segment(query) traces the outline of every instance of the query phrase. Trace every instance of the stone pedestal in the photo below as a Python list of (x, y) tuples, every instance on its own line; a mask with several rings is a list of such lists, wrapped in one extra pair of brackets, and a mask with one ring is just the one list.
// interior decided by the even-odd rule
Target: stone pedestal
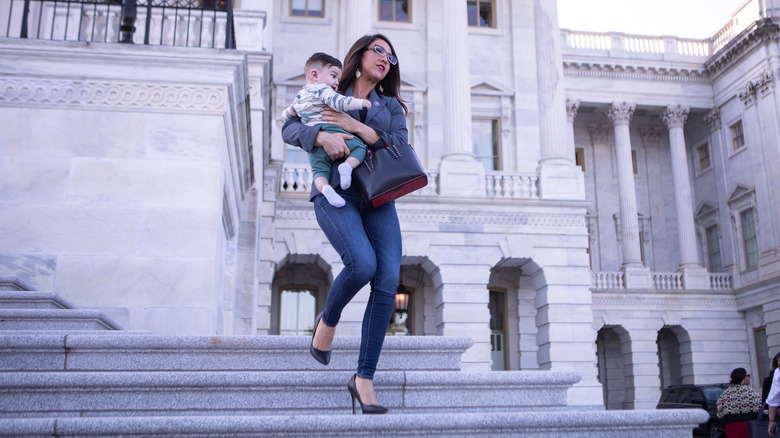
[(452, 157), (441, 161), (439, 169), (440, 187), (440, 192), (442, 196), (459, 196), (478, 197), (485, 196), (486, 188), (485, 170), (483, 166), (475, 160), (467, 156), (460, 158)]
[(705, 269), (701, 267), (687, 267), (679, 269), (683, 276), (683, 283), (686, 290), (709, 290), (710, 288), (709, 272)]
[(643, 266), (624, 266), (623, 270), (624, 274), (625, 286), (627, 290), (640, 290), (651, 289), (653, 288), (651, 275), (649, 269)]

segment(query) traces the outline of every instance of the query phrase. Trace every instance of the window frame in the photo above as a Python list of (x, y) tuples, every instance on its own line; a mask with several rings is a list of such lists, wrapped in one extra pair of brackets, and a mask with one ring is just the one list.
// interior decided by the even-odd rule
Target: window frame
[(586, 172), (584, 148), (581, 148), (575, 147), (575, 165), (579, 166), (580, 167), (582, 172), (584, 173)]
[[(697, 160), (699, 172), (702, 173), (712, 168), (712, 156), (708, 142), (705, 142), (696, 148)], [(702, 152), (703, 149), (706, 150), (706, 157), (703, 157)], [(705, 168), (702, 163), (705, 158), (707, 166)]]
[[(729, 134), (731, 149), (732, 154), (737, 152), (747, 147), (747, 142), (745, 136), (744, 124), (741, 118), (728, 125)], [(735, 135), (735, 127), (739, 127), (739, 134)], [(741, 140), (741, 144), (737, 145), (737, 139)]]
[(316, 18), (321, 19), (325, 18), (325, 4), (326, 0), (313, 0), (321, 2), (321, 15), (309, 15), (309, 0), (298, 0), (300, 1), (304, 1), (306, 5), (305, 10), (305, 15), (299, 15), (293, 14), (293, 4), (295, 0), (289, 0), (288, 5), (289, 5), (288, 12), (288, 17), (295, 18)]
[(475, 159), (484, 166), (482, 159), (488, 157), (484, 155), (478, 155), (474, 150), (475, 141), (474, 136), (474, 123), (479, 120), (488, 121), (492, 121), (492, 142), (491, 147), (493, 150), (493, 155), (491, 155), (494, 168), (492, 169), (484, 169), (488, 172), (502, 171), (504, 166), (503, 167), (501, 136), (501, 117), (481, 116), (472, 116), (472, 153), (474, 153)]
[[(467, 0), (466, 4), (467, 12), (467, 27), (470, 29), (478, 29), (485, 30), (489, 29), (493, 30), (498, 29), (497, 20), (498, 15), (496, 9), (496, 0)], [(491, 19), (492, 23), (487, 26), (479, 26), (480, 18), (480, 6), (484, 3), (489, 3), (491, 10)], [(472, 17), (469, 17), (469, 9), (472, 3), (476, 3), (477, 25), (468, 24), (468, 20)]]
[[(740, 234), (742, 241), (743, 253), (745, 270), (757, 268), (759, 256), (757, 230), (755, 218), (755, 208), (751, 206), (739, 212), (740, 224), (741, 231)], [(745, 219), (747, 213), (750, 213), (752, 232), (752, 237), (746, 237), (746, 232)], [(752, 251), (747, 247), (750, 240), (755, 246), (754, 251)], [(751, 264), (751, 255), (754, 255), (755, 259), (753, 264)]]
[[(305, 290), (310, 292), (314, 298), (314, 315), (317, 314), (319, 307), (319, 290), (316, 286), (310, 285), (291, 284), (289, 285), (280, 285), (276, 291), (277, 299), (277, 306), (276, 313), (277, 311), (276, 326), (276, 334), (280, 336), (301, 336), (301, 334), (293, 335), (282, 334), (282, 295), (284, 291), (291, 291), (296, 290), (301, 291)], [(313, 329), (314, 318), (311, 319)]]
[[(709, 226), (705, 227), (705, 239), (708, 268), (709, 272), (714, 273), (719, 273), (723, 272), (722, 255), (722, 251), (720, 241), (720, 227), (718, 223), (716, 223)], [(716, 253), (712, 252), (710, 230), (715, 230), (715, 241), (718, 247)], [(716, 271), (713, 266), (713, 259), (716, 254), (718, 258), (718, 268)]]
[[(377, 0), (377, 22), (380, 23), (405, 24), (411, 24), (413, 21), (412, 11), (413, 11), (413, 0)], [(405, 1), (407, 4), (407, 20), (403, 21), (395, 19), (396, 15), (396, 11), (397, 3)], [(394, 18), (390, 20), (386, 20), (382, 18), (382, 5), (383, 1), (388, 1), (392, 3), (393, 7), (391, 8), (393, 17)]]

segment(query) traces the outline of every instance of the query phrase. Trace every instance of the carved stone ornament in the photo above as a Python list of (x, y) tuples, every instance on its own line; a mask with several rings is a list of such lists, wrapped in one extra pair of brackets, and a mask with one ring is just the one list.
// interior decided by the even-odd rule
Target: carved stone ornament
[(607, 141), (609, 129), (609, 125), (593, 124), (589, 124), (588, 128), (591, 138), (592, 144), (607, 144)]
[(27, 105), (82, 106), (157, 109), (168, 109), (223, 112), (227, 106), (227, 87), (188, 86), (92, 81), (72, 81), (68, 80), (0, 78), (0, 104)]
[(752, 105), (756, 99), (756, 86), (753, 82), (749, 81), (744, 88), (744, 91), (740, 92), (738, 96), (743, 102), (746, 106)]
[(615, 125), (628, 125), (632, 117), (636, 107), (636, 103), (630, 103), (624, 102), (618, 103), (616, 102), (611, 104), (606, 113), (611, 122)]
[(642, 138), (643, 142), (646, 147), (658, 147), (660, 143), (661, 126), (641, 126), (640, 129), (640, 134)]
[(666, 109), (660, 116), (669, 129), (676, 128), (682, 128), (687, 120), (688, 115), (690, 110), (690, 106), (678, 105), (669, 105)]
[(717, 107), (715, 107), (708, 111), (704, 117), (704, 122), (712, 131), (720, 129), (721, 125), (719, 110)]
[(760, 91), (762, 96), (769, 94), (772, 90), (773, 86), (773, 74), (771, 70), (765, 70), (761, 75), (757, 82), (757, 87)]
[(573, 122), (577, 115), (581, 102), (579, 99), (567, 99), (566, 104), (567, 118), (569, 123)]

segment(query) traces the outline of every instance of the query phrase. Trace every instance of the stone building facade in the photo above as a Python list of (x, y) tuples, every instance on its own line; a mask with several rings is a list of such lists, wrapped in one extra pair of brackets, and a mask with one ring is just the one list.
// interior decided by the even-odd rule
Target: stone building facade
[[(367, 33), (387, 34), (398, 54), (411, 141), (429, 175), (430, 186), (397, 202), (404, 242), (401, 283), (409, 298), (391, 335), (469, 335), (475, 343), (463, 356), (464, 370), (576, 370), (584, 377), (569, 394), (571, 405), (599, 409), (654, 408), (663, 387), (673, 384), (723, 382), (737, 365), (765, 375), (770, 355), (780, 350), (780, 103), (773, 78), (780, 73), (778, 10), (747, 0), (724, 28), (707, 41), (559, 30), (555, 3), (542, 0), (434, 1), (334, 0), (330, 1), (246, 0), (235, 3), (234, 19), (237, 50), (101, 43), (0, 38), (0, 275), (18, 277), (42, 289), (53, 289), (78, 305), (102, 309), (127, 328), (181, 334), (303, 335), (308, 332), (342, 263), (317, 226), (308, 196), (311, 177), (304, 156), (280, 140), (281, 113), (303, 83), (302, 65), (312, 52), (323, 51), (342, 57), (356, 38)], [(358, 335), (367, 289), (345, 310), (338, 335)]]

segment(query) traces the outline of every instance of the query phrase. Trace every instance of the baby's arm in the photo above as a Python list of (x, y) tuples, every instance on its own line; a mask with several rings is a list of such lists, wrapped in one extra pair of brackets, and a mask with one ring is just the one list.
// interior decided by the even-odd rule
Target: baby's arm
[(293, 105), (288, 106), (283, 112), (282, 116), (282, 120), (285, 122), (295, 118), (299, 117)]
[(338, 111), (359, 110), (364, 108), (368, 109), (371, 105), (370, 101), (365, 99), (359, 99), (342, 95), (334, 91), (330, 87), (325, 87), (322, 91), (320, 97), (325, 104), (331, 108)]

